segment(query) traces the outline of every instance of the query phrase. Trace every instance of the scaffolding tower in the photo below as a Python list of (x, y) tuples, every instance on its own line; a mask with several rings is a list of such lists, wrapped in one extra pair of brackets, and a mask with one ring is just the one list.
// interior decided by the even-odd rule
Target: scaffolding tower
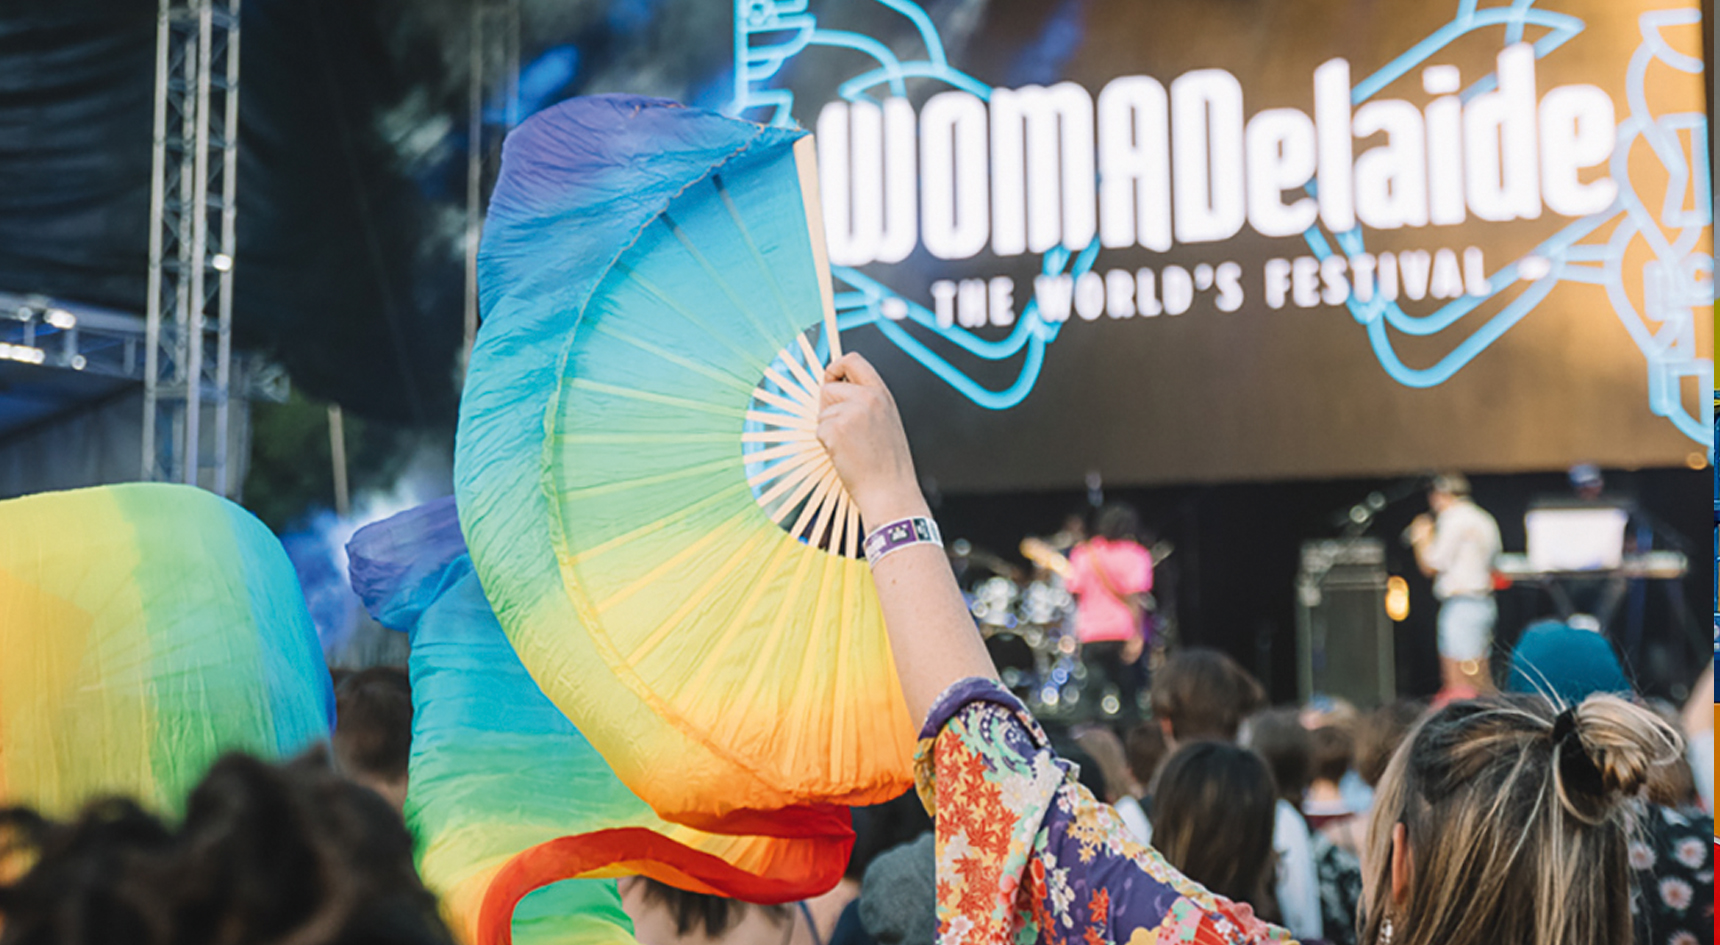
[[(235, 384), (231, 339), (239, 86), (239, 0), (159, 0), (145, 349), (142, 478), (183, 482), (229, 496), (238, 485), (229, 477), (229, 456), (233, 433), (232, 394)], [(208, 316), (214, 306), (213, 332)]]
[(477, 266), (483, 220), (490, 190), (499, 171), (502, 139), (521, 120), (519, 83), (520, 69), (521, 23), (519, 0), (473, 0), (469, 35), (466, 223), (464, 239), (465, 262), (464, 337), (460, 363), (462, 372), (469, 361), (479, 322)]

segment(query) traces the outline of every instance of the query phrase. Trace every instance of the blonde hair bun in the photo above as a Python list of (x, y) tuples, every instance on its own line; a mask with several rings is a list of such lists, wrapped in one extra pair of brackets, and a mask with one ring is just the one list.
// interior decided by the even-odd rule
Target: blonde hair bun
[(1639, 796), (1647, 785), (1653, 768), (1673, 762), (1682, 753), (1682, 742), (1678, 732), (1652, 712), (1611, 694), (1593, 694), (1555, 719), (1550, 733), (1554, 740), (1559, 800), (1571, 814), (1591, 824), (1604, 820), (1621, 802)]

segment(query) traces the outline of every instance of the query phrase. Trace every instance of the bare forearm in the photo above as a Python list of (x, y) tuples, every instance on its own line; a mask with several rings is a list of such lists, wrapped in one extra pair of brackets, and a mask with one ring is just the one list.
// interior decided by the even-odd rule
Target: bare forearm
[(1714, 723), (1712, 715), (1701, 710), (1707, 707), (1708, 699), (1701, 698), (1713, 688), (1714, 672), (1711, 663), (1697, 682), (1684, 709), (1684, 726), (1686, 734), (1693, 736), (1699, 733), (1711, 731)]
[[(941, 549), (926, 543), (898, 549), (878, 562), (873, 571), (879, 599), (906, 704), (918, 724), (924, 720), (937, 696), (952, 683), (969, 676), (996, 676)], [(880, 376), (862, 356), (851, 352), (827, 367), (821, 393), (818, 435), (869, 531), (905, 518), (929, 516), (896, 406)]]
[[(995, 678), (996, 673), (963, 600), (945, 555), (937, 546), (922, 544), (906, 547), (881, 559), (873, 569), (877, 591), (906, 703), (917, 723), (926, 718), (936, 697), (957, 680), (974, 676)], [(918, 492), (878, 503), (866, 518), (868, 529), (904, 518), (930, 515)]]

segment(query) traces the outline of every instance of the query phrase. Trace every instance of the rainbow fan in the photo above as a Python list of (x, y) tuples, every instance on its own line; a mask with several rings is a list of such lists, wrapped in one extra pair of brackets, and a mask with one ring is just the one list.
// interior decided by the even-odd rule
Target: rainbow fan
[(327, 737), (334, 711), (330, 680), (297, 579), (277, 539), (250, 514), (222, 498), (184, 485), (138, 484), (42, 494), (0, 503), (0, 804), (26, 804), (63, 817), (98, 794), (130, 795), (164, 810), (178, 810), (190, 789), (220, 753), (239, 749), (270, 758), (284, 757)]
[(503, 627), (537, 684), (601, 752), (626, 784), (667, 819), (722, 832), (794, 834), (829, 832), (830, 804), (876, 803), (907, 789), (913, 727), (899, 690), (869, 571), (859, 555), (860, 521), (815, 438), (817, 398), (825, 361), (838, 350), (809, 137), (654, 100), (599, 96), (571, 101), (533, 117), (509, 137), (484, 236), (480, 278), (485, 316), (463, 395), (455, 465), (460, 516), (478, 575)]
[(806, 898), (835, 884), (847, 862), (852, 832), (798, 840), (714, 835), (664, 821), (619, 781), (604, 760), (535, 685), (506, 639), (472, 572), (451, 500), (414, 509), (360, 530), (348, 546), (353, 585), (379, 622), (410, 633), (414, 712), (407, 815), (420, 846), (420, 871), (443, 899), (452, 924), (471, 942), (630, 940), (630, 929), (612, 884), (576, 878), (644, 874), (687, 889), (770, 903)]

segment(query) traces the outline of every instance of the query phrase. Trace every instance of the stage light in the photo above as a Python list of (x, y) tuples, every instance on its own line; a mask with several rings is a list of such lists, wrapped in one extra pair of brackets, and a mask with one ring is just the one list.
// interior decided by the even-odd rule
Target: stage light
[(68, 363), (73, 370), (80, 371), (84, 370), (87, 365), (87, 360), (84, 355), (78, 354), (71, 357)]
[(1702, 451), (1690, 451), (1686, 457), (1686, 463), (1688, 468), (1699, 471), (1708, 467), (1708, 461), (1707, 454)]
[(211, 260), (211, 265), (216, 271), (224, 273), (230, 271), (233, 265), (232, 257), (226, 254), (216, 253)]
[(23, 345), (17, 345), (0, 342), (0, 360), (9, 360), (38, 365), (44, 363), (46, 355), (44, 349)]
[(77, 317), (70, 312), (60, 309), (51, 308), (46, 311), (45, 318), (47, 324), (59, 330), (69, 330), (75, 328), (77, 324)]
[(1408, 583), (1402, 576), (1392, 576), (1388, 578), (1384, 602), (1388, 617), (1395, 622), (1402, 622), (1408, 618), (1410, 608)]

